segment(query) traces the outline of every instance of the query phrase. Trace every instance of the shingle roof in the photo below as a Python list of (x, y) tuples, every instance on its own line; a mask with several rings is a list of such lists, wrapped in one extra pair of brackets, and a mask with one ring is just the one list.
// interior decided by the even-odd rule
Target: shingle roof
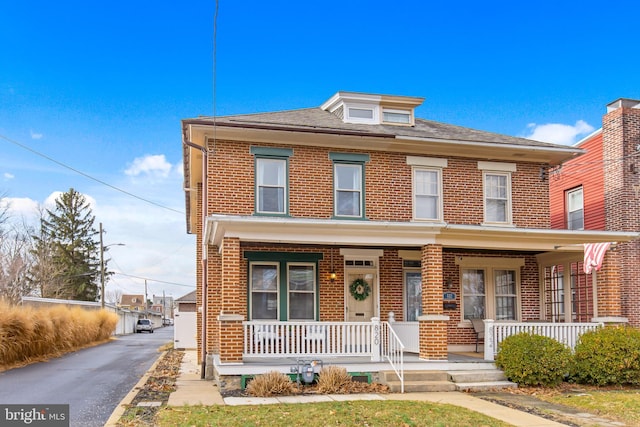
[(176, 298), (176, 302), (196, 302), (196, 292), (195, 290), (177, 299)]
[[(408, 137), (430, 139), (490, 143), (551, 148), (558, 147), (569, 148), (567, 147), (523, 138), (515, 137), (448, 124), (417, 118), (415, 120), (415, 127), (380, 124), (361, 124), (345, 123), (334, 114), (319, 108), (302, 109), (263, 113), (215, 117), (216, 125), (224, 126), (275, 127), (283, 129), (334, 133), (339, 132), (394, 137)], [(192, 119), (188, 119), (184, 122), (203, 123), (213, 123), (214, 117), (200, 117)]]

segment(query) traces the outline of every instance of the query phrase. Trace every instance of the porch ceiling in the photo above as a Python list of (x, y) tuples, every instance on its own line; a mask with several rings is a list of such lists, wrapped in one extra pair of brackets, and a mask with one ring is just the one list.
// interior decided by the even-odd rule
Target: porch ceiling
[(243, 216), (210, 215), (207, 219), (204, 239), (207, 243), (221, 247), (222, 239), (226, 237), (238, 238), (242, 241), (250, 241), (272, 243), (352, 245), (361, 246), (400, 246), (413, 247), (431, 244), (441, 244), (445, 247), (452, 247), (503, 250), (551, 251), (582, 251), (582, 243), (613, 242), (629, 241), (640, 237), (640, 233), (596, 231), (585, 231), (478, 226), (470, 225), (454, 225), (442, 223), (360, 221)]

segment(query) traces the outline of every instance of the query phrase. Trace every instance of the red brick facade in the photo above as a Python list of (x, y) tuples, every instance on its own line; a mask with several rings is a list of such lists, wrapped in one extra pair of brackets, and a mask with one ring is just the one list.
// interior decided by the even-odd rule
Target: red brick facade
[[(349, 262), (364, 262), (356, 255), (358, 251), (372, 253), (370, 266), (377, 276), (373, 284), (374, 316), (386, 321), (392, 311), (397, 322), (406, 320), (405, 272), (420, 271), (422, 316), (416, 316), (419, 327), (419, 355), (423, 359), (444, 360), (451, 346), (473, 348), (476, 338), (470, 323), (464, 316), (465, 301), (462, 276), (464, 259), (481, 260), (473, 269), (485, 271), (488, 280), (493, 277), (493, 270), (515, 270), (515, 321), (543, 319), (540, 270), (536, 255), (555, 250), (556, 238), (551, 229), (548, 181), (541, 178), (541, 170), (547, 170), (547, 162), (558, 158), (549, 153), (549, 160), (533, 160), (523, 153), (502, 155), (500, 144), (478, 150), (478, 158), (457, 146), (445, 154), (437, 147), (430, 153), (427, 141), (407, 152), (397, 149), (392, 141), (385, 139), (386, 147), (368, 148), (357, 140), (338, 140), (336, 134), (321, 136), (302, 133), (295, 138), (286, 139), (287, 129), (269, 130), (264, 142), (258, 137), (233, 136), (238, 123), (233, 123), (229, 133), (213, 142), (198, 129), (192, 131), (207, 142), (205, 198), (199, 197), (194, 230), (197, 235), (197, 258), (206, 262), (197, 264), (197, 296), (200, 308), (206, 313), (206, 326), (198, 316), (198, 346), (202, 351), (202, 339), (206, 339), (206, 354), (218, 356), (221, 362), (241, 362), (243, 353), (243, 321), (251, 320), (250, 257), (263, 256), (283, 269), (287, 259), (307, 256), (317, 273), (314, 294), (318, 321), (346, 321), (349, 296), (348, 284)], [(256, 213), (256, 153), (278, 153), (286, 159), (286, 212), (279, 215)], [(334, 217), (334, 167), (336, 155), (357, 160), (362, 164), (364, 217), (350, 220)], [(439, 222), (414, 221), (414, 165), (438, 165), (443, 212)], [(492, 167), (508, 178), (507, 187), (511, 223), (486, 226), (484, 173)], [(614, 316), (620, 309), (618, 288), (599, 290), (598, 299), (602, 312)], [(288, 300), (283, 296), (277, 300), (278, 321), (287, 320)], [(411, 253), (413, 264), (407, 267), (401, 253)], [(443, 292), (454, 294), (445, 309)], [(609, 271), (607, 283), (619, 281), (619, 277)], [(545, 240), (536, 240), (538, 235), (548, 235)], [(201, 253), (206, 238), (207, 254)], [(491, 290), (496, 284), (487, 282), (486, 287)], [(488, 290), (486, 299), (495, 296)]]

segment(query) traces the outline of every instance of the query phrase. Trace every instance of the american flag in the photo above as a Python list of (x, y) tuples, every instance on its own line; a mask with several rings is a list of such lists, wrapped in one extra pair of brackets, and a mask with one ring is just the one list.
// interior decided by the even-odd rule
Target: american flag
[(583, 266), (585, 274), (590, 274), (594, 268), (597, 272), (601, 268), (605, 254), (612, 242), (606, 242), (604, 243), (590, 243), (584, 244), (584, 262)]

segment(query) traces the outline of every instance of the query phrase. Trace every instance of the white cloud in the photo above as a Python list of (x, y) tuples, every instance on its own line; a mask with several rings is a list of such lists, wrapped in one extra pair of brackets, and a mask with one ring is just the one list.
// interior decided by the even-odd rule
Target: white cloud
[(527, 126), (528, 130), (524, 137), (530, 139), (545, 142), (567, 145), (572, 145), (580, 139), (594, 131), (596, 129), (583, 120), (579, 120), (573, 125), (561, 124), (557, 123), (541, 124), (531, 123)]
[(5, 172), (3, 175), (4, 179), (6, 180), (10, 180), (16, 177), (12, 174), (8, 172)]
[(43, 134), (41, 133), (37, 133), (32, 130), (30, 130), (30, 134), (32, 139), (37, 140), (41, 139), (43, 136)]
[(167, 178), (169, 175), (173, 167), (166, 159), (164, 154), (159, 155), (148, 155), (134, 159), (133, 163), (125, 171), (125, 175), (136, 177), (136, 176), (145, 175), (151, 177), (156, 177)]

